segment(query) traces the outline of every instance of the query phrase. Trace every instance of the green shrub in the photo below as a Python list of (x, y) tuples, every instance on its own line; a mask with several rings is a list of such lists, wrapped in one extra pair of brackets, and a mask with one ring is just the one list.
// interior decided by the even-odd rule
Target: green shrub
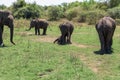
[(65, 14), (66, 14), (66, 18), (69, 20), (71, 20), (76, 17), (77, 17), (77, 14), (78, 16), (80, 9), (79, 11), (79, 7), (77, 7), (67, 10)]
[(81, 22), (86, 22), (86, 20), (87, 12), (83, 11), (81, 12), (80, 12), (77, 19), (79, 19), (76, 21)]
[(62, 8), (61, 8), (57, 6), (52, 6), (48, 8), (48, 14), (49, 20), (58, 20), (63, 16), (63, 12)]
[(27, 7), (20, 8), (19, 10), (14, 13), (15, 18), (19, 18), (17, 19), (22, 18), (26, 18), (26, 19), (38, 17), (40, 16), (40, 11), (37, 9), (31, 8), (31, 6), (27, 6)]
[(108, 11), (107, 11), (110, 16), (115, 19), (118, 18), (120, 18), (120, 7), (114, 7), (116, 8), (108, 9)]
[(40, 17), (40, 9), (38, 5), (34, 4), (30, 4), (24, 7), (20, 8), (16, 11), (14, 13), (15, 18), (19, 18), (17, 19), (22, 18), (27, 18), (25, 19), (33, 18)]
[(0, 4), (0, 9), (2, 9), (3, 10), (7, 8), (6, 6), (2, 4), (1, 6)]
[(117, 19), (115, 20), (117, 25), (120, 25), (120, 19)]
[(94, 24), (101, 18), (107, 15), (107, 13), (105, 11), (101, 10), (95, 10), (93, 11), (88, 11), (86, 16), (86, 20), (88, 24)]

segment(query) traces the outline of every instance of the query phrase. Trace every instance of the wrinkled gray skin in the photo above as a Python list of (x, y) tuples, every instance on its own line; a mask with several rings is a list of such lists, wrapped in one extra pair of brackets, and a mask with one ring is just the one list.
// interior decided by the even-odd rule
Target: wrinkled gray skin
[(47, 28), (49, 24), (48, 23), (46, 20), (42, 19), (33, 19), (30, 23), (30, 28), (27, 30), (31, 30), (31, 28), (35, 27), (35, 35), (40, 35), (40, 29), (43, 29), (43, 34), (41, 35), (46, 35)]
[(71, 44), (71, 36), (73, 32), (74, 28), (74, 27), (70, 22), (66, 22), (64, 23), (59, 25), (59, 27), (61, 32), (61, 36), (57, 38), (54, 42), (55, 44), (56, 42), (61, 45), (67, 44)]
[(113, 42), (113, 38), (112, 40), (113, 36), (116, 26), (115, 20), (114, 20), (110, 17), (103, 17), (103, 18), (99, 20), (99, 21), (96, 25), (96, 29), (98, 33), (101, 45), (100, 53), (102, 54), (107, 53), (111, 53), (112, 52), (112, 48), (111, 47)]
[(14, 19), (11, 13), (12, 12), (6, 11), (4, 11), (0, 10), (0, 46), (4, 46), (3, 42), (3, 38), (2, 37), (4, 29), (4, 25), (8, 26), (10, 29), (10, 39), (11, 43), (15, 45), (15, 43), (13, 41), (13, 34), (14, 28), (13, 19)]

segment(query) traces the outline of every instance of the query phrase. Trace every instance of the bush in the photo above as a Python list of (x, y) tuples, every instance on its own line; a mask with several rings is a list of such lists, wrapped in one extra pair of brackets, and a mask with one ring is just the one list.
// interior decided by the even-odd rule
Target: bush
[(116, 8), (108, 9), (108, 13), (112, 18), (117, 19), (115, 18), (120, 18), (120, 7), (114, 7)]
[(4, 10), (4, 9), (8, 8), (4, 5), (0, 5), (0, 9)]
[(32, 8), (29, 4), (29, 6), (26, 6), (19, 9), (14, 13), (15, 18), (19, 18), (17, 19), (22, 18), (27, 18), (25, 19), (33, 18), (40, 17), (40, 12), (39, 8), (35, 7), (32, 6)]
[(66, 17), (68, 20), (72, 20), (73, 18), (77, 17), (77, 14), (78, 16), (80, 9), (79, 11), (79, 7), (75, 7), (75, 8), (70, 9), (65, 12), (66, 16)]
[(63, 16), (63, 12), (62, 8), (61, 8), (57, 6), (52, 6), (48, 8), (48, 14), (49, 20), (58, 20)]
[(117, 25), (120, 25), (120, 19), (117, 19), (115, 20)]
[(101, 18), (107, 15), (107, 13), (105, 11), (101, 10), (96, 10), (94, 11), (88, 11), (86, 16), (86, 20), (88, 24), (94, 24)]
[(81, 22), (86, 22), (86, 18), (87, 12), (83, 11), (84, 12), (80, 12), (77, 19), (79, 19), (76, 21)]

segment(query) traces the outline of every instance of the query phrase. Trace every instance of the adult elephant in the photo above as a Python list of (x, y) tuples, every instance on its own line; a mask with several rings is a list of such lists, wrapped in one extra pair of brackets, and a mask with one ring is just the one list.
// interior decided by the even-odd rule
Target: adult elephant
[(27, 30), (31, 30), (31, 28), (35, 27), (35, 35), (38, 35), (36, 34), (40, 35), (40, 29), (43, 29), (43, 35), (46, 35), (47, 28), (49, 24), (48, 23), (45, 19), (35, 19), (31, 20), (30, 24), (30, 28)]
[(113, 38), (112, 40), (113, 36), (116, 26), (115, 20), (110, 17), (103, 17), (103, 18), (99, 20), (99, 21), (96, 25), (96, 29), (98, 33), (101, 45), (101, 48), (99, 52), (101, 54), (107, 53), (111, 53), (112, 52), (112, 48), (111, 47), (113, 42)]
[(71, 36), (73, 32), (74, 28), (73, 24), (72, 24), (69, 22), (65, 22), (61, 24), (60, 23), (59, 28), (61, 32), (61, 36), (57, 38), (54, 42), (54, 43), (57, 42), (59, 44), (63, 45), (67, 43), (67, 44), (71, 44)]
[(2, 35), (4, 30), (4, 25), (8, 26), (10, 29), (10, 39), (11, 43), (15, 45), (15, 43), (13, 41), (13, 36), (14, 28), (13, 19), (14, 19), (12, 14), (10, 13), (12, 12), (0, 10), (0, 46), (4, 46), (3, 41)]

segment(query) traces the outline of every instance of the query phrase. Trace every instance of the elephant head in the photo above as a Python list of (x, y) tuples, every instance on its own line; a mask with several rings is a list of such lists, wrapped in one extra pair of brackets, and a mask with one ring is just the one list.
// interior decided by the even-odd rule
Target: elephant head
[(31, 28), (35, 27), (37, 23), (38, 22), (34, 19), (32, 20), (31, 20), (29, 29), (28, 30), (28, 31), (32, 29)]
[(9, 27), (10, 29), (10, 42), (15, 45), (15, 42), (14, 44), (13, 40), (14, 26), (13, 21), (14, 19), (11, 13), (12, 12), (6, 11), (0, 11), (0, 32), (1, 30), (0, 35), (0, 45), (4, 44), (3, 43), (2, 34), (3, 34), (4, 26), (5, 25)]

